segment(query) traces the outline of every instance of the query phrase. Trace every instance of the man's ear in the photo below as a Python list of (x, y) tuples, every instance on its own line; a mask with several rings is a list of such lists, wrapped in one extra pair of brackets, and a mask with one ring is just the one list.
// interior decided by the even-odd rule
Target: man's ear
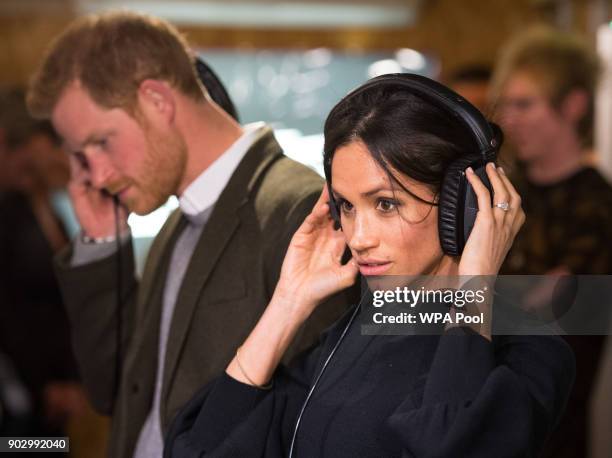
[(140, 110), (150, 119), (157, 119), (169, 125), (174, 122), (176, 107), (176, 102), (173, 91), (169, 84), (164, 81), (150, 79), (146, 79), (140, 85), (138, 91), (138, 98)]
[(567, 120), (574, 124), (576, 124), (586, 116), (589, 106), (589, 98), (587, 92), (582, 89), (574, 89), (567, 94), (563, 100), (560, 109), (562, 116)]

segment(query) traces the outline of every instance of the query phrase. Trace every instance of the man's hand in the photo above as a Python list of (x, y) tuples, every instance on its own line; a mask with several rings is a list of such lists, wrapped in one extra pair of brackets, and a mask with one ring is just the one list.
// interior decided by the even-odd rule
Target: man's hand
[[(75, 155), (70, 156), (71, 177), (68, 189), (77, 218), (85, 235), (94, 238), (101, 238), (115, 235), (116, 226), (113, 196), (104, 190), (94, 188), (90, 179), (90, 173), (86, 164)], [(122, 232), (127, 228), (128, 210), (119, 205), (119, 225)]]

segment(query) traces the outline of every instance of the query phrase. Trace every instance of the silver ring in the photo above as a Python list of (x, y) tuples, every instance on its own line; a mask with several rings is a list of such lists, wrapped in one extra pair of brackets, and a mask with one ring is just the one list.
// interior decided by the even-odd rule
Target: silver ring
[(494, 206), (506, 212), (509, 211), (510, 207), (508, 202), (499, 202), (501, 203), (496, 203)]

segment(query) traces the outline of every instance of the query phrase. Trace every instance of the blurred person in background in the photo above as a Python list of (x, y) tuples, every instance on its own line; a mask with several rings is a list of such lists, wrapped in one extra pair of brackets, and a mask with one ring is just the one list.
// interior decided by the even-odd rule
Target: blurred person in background
[[(283, 256), (292, 235), (317, 200), (324, 180), (306, 167), (287, 158), (264, 122), (242, 126), (215, 102), (200, 81), (202, 71), (183, 36), (167, 22), (151, 17), (123, 11), (79, 18), (55, 40), (34, 77), (28, 95), (29, 109), (39, 118), (50, 119), (67, 144), (72, 170), (69, 188), (82, 233), (58, 259), (57, 270), (72, 325), (75, 350), (87, 392), (98, 411), (112, 417), (109, 457), (161, 458), (165, 430), (176, 413), (200, 386), (221, 373), (268, 303), (279, 275)], [(141, 281), (135, 278), (131, 242), (126, 221), (128, 213), (146, 214), (158, 208), (172, 195), (179, 197), (179, 208), (171, 215), (153, 243)], [(347, 306), (341, 298), (306, 323), (290, 355), (309, 345)]]
[(454, 90), (465, 98), (476, 107), (484, 114), (489, 114), (490, 110), (490, 86), (492, 74), (492, 69), (488, 66), (484, 64), (468, 64), (460, 67), (451, 73), (448, 79), (448, 85)]
[[(497, 115), (517, 160), (514, 181), (522, 197), (527, 219), (512, 248), (500, 273), (505, 274), (557, 275), (572, 274), (611, 274), (612, 267), (612, 188), (600, 173), (590, 165), (589, 153), (593, 136), (594, 96), (600, 71), (600, 64), (596, 54), (576, 37), (544, 28), (535, 28), (517, 37), (504, 49), (494, 75)], [(603, 336), (565, 336), (575, 352), (577, 360), (577, 378), (565, 415), (543, 455), (547, 457), (587, 457), (588, 409), (595, 374), (600, 362)]]
[(68, 319), (63, 306), (58, 284), (53, 271), (52, 258), (68, 241), (64, 225), (53, 206), (52, 197), (56, 191), (65, 188), (69, 174), (68, 163), (59, 145), (59, 140), (49, 122), (34, 121), (27, 113), (23, 91), (11, 90), (4, 93), (0, 99), (0, 129), (4, 141), (2, 169), (3, 173), (3, 191), (0, 197), (0, 315), (0, 351), (6, 356), (4, 367), (12, 366), (15, 374), (13, 380), (22, 379), (32, 406), (32, 419), (22, 434), (30, 436), (51, 436), (66, 435), (70, 420), (87, 412), (87, 403), (78, 379), (76, 364), (71, 348)]

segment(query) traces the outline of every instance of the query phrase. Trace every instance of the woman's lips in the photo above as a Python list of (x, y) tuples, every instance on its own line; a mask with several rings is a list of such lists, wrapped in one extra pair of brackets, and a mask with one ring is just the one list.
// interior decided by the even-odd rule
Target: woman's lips
[(392, 262), (373, 262), (369, 263), (363, 262), (358, 262), (360, 273), (364, 276), (374, 276), (383, 275), (391, 266)]

